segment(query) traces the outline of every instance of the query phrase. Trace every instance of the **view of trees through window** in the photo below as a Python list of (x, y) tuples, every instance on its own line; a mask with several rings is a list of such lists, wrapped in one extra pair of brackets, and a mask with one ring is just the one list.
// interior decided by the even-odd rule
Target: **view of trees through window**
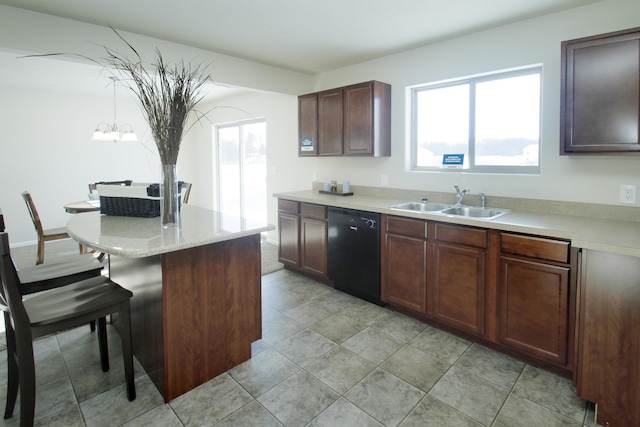
[(266, 222), (267, 215), (266, 172), (266, 121), (258, 120), (217, 126), (216, 132), (217, 151), (217, 164), (218, 192), (217, 196), (218, 210), (226, 214)]
[(416, 170), (442, 168), (444, 154), (464, 155), (463, 169), (474, 171), (535, 173), (539, 170), (540, 112), (540, 67), (521, 71), (496, 74), (442, 84), (422, 86), (412, 89), (413, 123), (413, 163)]

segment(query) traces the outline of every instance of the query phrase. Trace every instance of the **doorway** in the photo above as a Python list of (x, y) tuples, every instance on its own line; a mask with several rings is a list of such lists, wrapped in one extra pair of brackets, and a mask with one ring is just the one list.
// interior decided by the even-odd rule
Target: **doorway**
[(266, 182), (267, 174), (266, 151), (266, 122), (263, 118), (256, 120), (237, 122), (216, 126), (217, 180), (217, 195), (214, 199), (217, 204), (217, 210), (227, 215), (245, 218), (265, 223), (267, 222), (267, 195)]

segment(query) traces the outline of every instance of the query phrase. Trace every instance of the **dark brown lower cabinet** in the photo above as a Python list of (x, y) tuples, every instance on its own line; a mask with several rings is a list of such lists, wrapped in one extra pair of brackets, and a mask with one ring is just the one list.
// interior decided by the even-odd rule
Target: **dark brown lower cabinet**
[(480, 336), (484, 335), (485, 315), (485, 253), (484, 249), (444, 243), (433, 243), (433, 255), (434, 275), (431, 288), (433, 305), (433, 315), (435, 319), (465, 332)]
[(558, 366), (572, 368), (573, 364), (572, 357), (573, 329), (575, 325), (575, 278), (571, 275), (572, 263), (571, 250), (569, 241), (514, 233), (501, 232), (500, 246), (501, 250), (498, 290), (498, 341), (507, 346)]
[(294, 268), (299, 268), (300, 262), (300, 244), (299, 233), (300, 227), (299, 206), (299, 202), (278, 199), (278, 219), (279, 241), (279, 261), (286, 266)]
[(542, 359), (561, 365), (567, 364), (569, 305), (569, 268), (503, 256), (501, 260), (501, 281), (499, 287), (499, 342)]
[(383, 219), (383, 234), (381, 245), (382, 299), (394, 308), (427, 322), (431, 321), (479, 341), (554, 369), (565, 376), (574, 369), (574, 348), (576, 305), (576, 276), (577, 252), (567, 240), (492, 230), (477, 227), (385, 215)]
[(384, 215), (382, 220), (385, 233), (383, 235), (381, 245), (381, 299), (391, 304), (422, 314), (426, 314), (427, 290), (427, 222), (419, 220), (389, 216)]
[(327, 264), (328, 228), (326, 219), (319, 219), (311, 217), (301, 216), (301, 231), (300, 235), (301, 243), (301, 259), (300, 268), (306, 273), (324, 278), (327, 278)]
[(486, 253), (488, 245), (488, 230), (479, 228), (435, 222), (431, 226), (431, 234), (430, 255), (433, 273), (430, 285), (430, 291), (429, 295), (431, 303), (429, 311), (436, 320), (460, 330), (478, 336), (483, 336), (485, 332)]
[(578, 332), (577, 359), (577, 368), (574, 378), (579, 396), (597, 404), (596, 419), (599, 424), (610, 426), (640, 426), (640, 258), (632, 256), (613, 254), (589, 250), (583, 250), (580, 270)]
[(328, 282), (327, 269), (327, 255), (328, 239), (327, 206), (287, 200), (278, 199), (279, 248), (279, 260), (288, 268), (314, 277), (324, 282)]

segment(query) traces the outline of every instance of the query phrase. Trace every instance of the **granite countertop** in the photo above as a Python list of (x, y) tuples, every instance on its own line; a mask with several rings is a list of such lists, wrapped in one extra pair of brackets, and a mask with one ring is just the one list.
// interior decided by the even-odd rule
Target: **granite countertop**
[[(473, 219), (427, 213), (407, 212), (390, 209), (388, 206), (420, 199), (408, 199), (402, 196), (395, 197), (385, 194), (380, 196), (364, 192), (361, 196), (355, 190), (353, 196), (345, 196), (321, 194), (313, 190), (300, 191), (274, 194), (274, 197), (297, 201), (408, 217), (522, 233), (568, 239), (574, 247), (640, 257), (640, 222), (592, 218), (580, 216), (530, 212), (511, 209), (509, 213), (492, 220)], [(500, 206), (489, 206), (500, 209)]]
[(257, 234), (276, 229), (273, 225), (257, 222), (244, 218), (224, 215), (219, 212), (197, 207), (192, 205), (183, 205), (181, 209), (180, 227), (162, 228), (159, 217), (151, 218), (140, 218), (102, 215), (98, 212), (84, 213), (73, 215), (68, 222), (67, 231), (72, 238), (86, 246), (110, 254), (131, 258), (138, 258), (180, 250)]

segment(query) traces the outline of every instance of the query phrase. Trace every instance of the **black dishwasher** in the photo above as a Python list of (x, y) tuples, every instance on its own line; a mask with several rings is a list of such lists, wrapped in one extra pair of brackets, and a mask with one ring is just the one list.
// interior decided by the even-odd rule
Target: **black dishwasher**
[(333, 283), (335, 288), (370, 302), (380, 305), (385, 305), (380, 299), (380, 214), (343, 208), (329, 207), (328, 212), (328, 274)]

